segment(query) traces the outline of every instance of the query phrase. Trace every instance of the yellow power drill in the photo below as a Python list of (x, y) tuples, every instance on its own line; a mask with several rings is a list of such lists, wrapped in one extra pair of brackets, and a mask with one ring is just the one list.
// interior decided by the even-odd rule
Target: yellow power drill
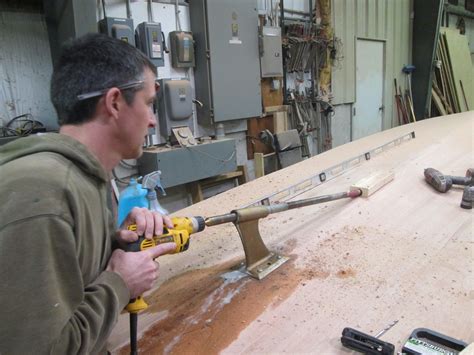
[[(160, 244), (171, 242), (177, 243), (174, 253), (179, 253), (188, 249), (190, 241), (190, 235), (197, 232), (204, 230), (205, 226), (205, 221), (203, 217), (196, 216), (196, 217), (172, 217), (173, 229), (163, 228), (163, 234), (153, 236), (152, 239), (147, 239), (143, 236), (139, 236), (138, 240), (127, 245), (125, 251), (130, 252), (135, 252), (142, 251)], [(137, 316), (139, 312), (147, 308), (149, 306), (140, 295), (139, 297), (132, 299), (125, 309), (130, 313), (130, 340), (131, 354), (137, 354)], [(130, 231), (136, 231), (137, 227), (134, 223), (133, 225), (127, 226)]]
[[(164, 243), (174, 242), (176, 246), (174, 253), (179, 253), (187, 250), (190, 242), (190, 235), (204, 230), (205, 226), (205, 221), (203, 217), (197, 216), (193, 217), (172, 217), (173, 229), (163, 228), (163, 234), (153, 236), (152, 239), (148, 239), (140, 235), (138, 240), (132, 243), (128, 244), (125, 251), (130, 252), (136, 252), (145, 250)], [(148, 306), (142, 297), (137, 297), (127, 305), (126, 310), (131, 313), (136, 313), (147, 308)], [(128, 227), (128, 230), (136, 231), (137, 227), (134, 223)]]

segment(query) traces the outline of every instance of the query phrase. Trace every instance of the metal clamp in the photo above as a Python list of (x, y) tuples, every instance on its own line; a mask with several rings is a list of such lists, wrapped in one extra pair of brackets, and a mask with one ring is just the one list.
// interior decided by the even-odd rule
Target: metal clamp
[(251, 276), (260, 280), (287, 261), (289, 258), (269, 251), (263, 241), (259, 231), (258, 224), (259, 219), (267, 216), (270, 212), (268, 208), (261, 206), (232, 211), (237, 215), (237, 219), (234, 223), (239, 233), (243, 245), (246, 258), (246, 264), (245, 271)]

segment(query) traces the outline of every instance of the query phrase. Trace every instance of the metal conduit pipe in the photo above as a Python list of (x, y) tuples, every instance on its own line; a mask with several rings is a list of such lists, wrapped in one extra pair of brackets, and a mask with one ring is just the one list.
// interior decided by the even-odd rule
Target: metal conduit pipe
[(311, 17), (311, 11), (308, 13), (303, 11), (288, 9), (284, 9), (284, 12), (291, 14), (301, 15), (304, 16)]
[(130, 0), (126, 0), (126, 4), (127, 18), (130, 19), (132, 18), (131, 6), (130, 5)]
[[(282, 55), (283, 77), (283, 104), (285, 105), (288, 103), (287, 98), (287, 80), (286, 75), (287, 77), (286, 66), (286, 51), (283, 47), (282, 50)], [(284, 32), (284, 0), (280, 0), (280, 21), (281, 35), (282, 37), (286, 35)]]

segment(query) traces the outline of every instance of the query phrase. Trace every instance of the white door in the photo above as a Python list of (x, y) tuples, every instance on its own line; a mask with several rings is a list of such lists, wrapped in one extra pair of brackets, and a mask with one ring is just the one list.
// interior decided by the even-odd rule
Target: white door
[(354, 140), (382, 131), (383, 110), (384, 52), (384, 42), (381, 41), (357, 39), (356, 50), (356, 101), (354, 107), (352, 121), (352, 139)]

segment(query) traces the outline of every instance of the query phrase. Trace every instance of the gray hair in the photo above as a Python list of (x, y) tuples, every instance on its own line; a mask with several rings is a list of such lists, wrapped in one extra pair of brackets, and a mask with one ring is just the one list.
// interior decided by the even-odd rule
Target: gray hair
[[(91, 120), (96, 110), (97, 103), (102, 95), (79, 101), (78, 96), (83, 94), (119, 86), (132, 82), (143, 80), (144, 68), (148, 68), (156, 75), (157, 69), (146, 56), (136, 48), (125, 42), (102, 34), (88, 34), (71, 42), (64, 46), (53, 72), (50, 91), (51, 95), (51, 100), (57, 112), (59, 125), (68, 124), (80, 124)], [(139, 87), (132, 87), (122, 91), (127, 104), (131, 104)]]

